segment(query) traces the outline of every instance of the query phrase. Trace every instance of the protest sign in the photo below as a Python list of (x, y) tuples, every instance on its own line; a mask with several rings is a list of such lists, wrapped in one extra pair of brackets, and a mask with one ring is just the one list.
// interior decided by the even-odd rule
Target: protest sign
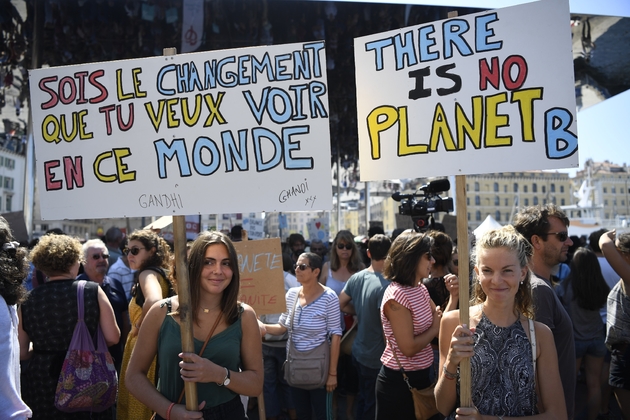
[(243, 219), (242, 227), (247, 231), (249, 239), (262, 239), (265, 237), (264, 230), (264, 220), (260, 218), (253, 217), (249, 217)]
[(236, 242), (234, 243), (238, 256), (238, 263), (240, 275), (240, 290), (238, 300), (252, 306), (258, 314), (267, 314), (282, 313), (286, 311), (284, 280), (282, 261), (281, 243), (279, 238)]
[(568, 1), (542, 0), (517, 6), (463, 16), (363, 37), (355, 39), (355, 55), (361, 181), (513, 171), (578, 167), (575, 99)]
[(309, 211), (330, 209), (332, 201), (330, 162), (329, 114), (324, 43), (316, 42), (195, 53), (33, 70), (29, 75), (42, 219), (95, 218), (212, 213), (233, 213), (237, 211)]
[(310, 220), (307, 224), (309, 240), (318, 239), (325, 243), (328, 243), (330, 235), (330, 230), (329, 226), (328, 219), (324, 218), (318, 218)]

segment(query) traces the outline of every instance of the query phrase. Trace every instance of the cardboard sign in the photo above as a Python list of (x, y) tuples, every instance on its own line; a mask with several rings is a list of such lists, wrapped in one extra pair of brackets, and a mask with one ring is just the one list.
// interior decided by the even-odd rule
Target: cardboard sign
[(261, 211), (312, 211), (330, 209), (332, 205), (329, 118), (324, 42), (317, 42), (215, 51), (32, 70), (29, 75), (42, 219), (100, 218)]
[(569, 6), (568, 0), (542, 0), (527, 4), (468, 15), (368, 36), (355, 39), (355, 52), (361, 181), (545, 169), (578, 167), (575, 100)]
[(282, 260), (281, 243), (279, 238), (270, 239), (235, 242), (234, 245), (238, 254), (238, 262), (240, 273), (240, 291), (238, 300), (252, 306), (258, 314), (269, 314), (282, 313), (286, 311), (284, 280)]

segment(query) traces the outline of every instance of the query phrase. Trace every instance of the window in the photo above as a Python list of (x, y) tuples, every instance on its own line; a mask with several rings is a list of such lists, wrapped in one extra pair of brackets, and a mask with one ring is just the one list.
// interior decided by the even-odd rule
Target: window
[(529, 206), (529, 200), (530, 199), (526, 198), (524, 200), (524, 206)]
[(604, 199), (604, 205), (607, 206), (609, 205), (607, 198), (605, 201)]
[(475, 192), (478, 192), (479, 190), (479, 182), (475, 182), (474, 187), (475, 188)]
[(612, 187), (611, 188), (611, 193), (615, 194), (616, 192), (616, 187), (614, 186)]
[(509, 222), (510, 214), (506, 212), (505, 215), (505, 220)]
[(538, 184), (534, 183), (532, 185), (532, 191), (533, 193), (537, 193), (537, 185)]
[(556, 184), (552, 183), (550, 185), (550, 192), (555, 193), (555, 185)]
[(535, 196), (534, 198), (533, 196), (533, 205), (537, 205), (539, 204), (538, 199), (539, 198)]
[(476, 221), (481, 221), (481, 213), (478, 209), (478, 211), (476, 211)]
[(501, 205), (500, 204), (500, 198), (497, 196), (496, 196), (494, 201), (494, 205), (497, 206)]
[(508, 200), (506, 197), (504, 200), (504, 206), (508, 206), (509, 204), (508, 205)]
[(14, 186), (14, 179), (10, 177), (4, 177), (3, 184), (4, 189), (13, 190)]
[(561, 199), (561, 205), (564, 206), (565, 204), (565, 199), (563, 199), (565, 198)]
[(475, 196), (475, 205), (480, 205), (480, 198), (477, 194), (477, 196)]
[(467, 197), (467, 205), (470, 206), (470, 197)]
[(542, 193), (546, 193), (546, 186), (544, 185), (540, 188), (542, 188)]
[(496, 221), (500, 221), (501, 219), (501, 215), (500, 211), (497, 210), (495, 213), (495, 217)]
[(7, 212), (11, 212), (12, 210), (12, 197), (11, 195), (7, 195), (6, 198), (6, 210)]
[(625, 200), (621, 200), (621, 206), (625, 206)]
[(505, 185), (504, 186), (504, 193), (507, 193), (508, 188), (507, 184)]
[(470, 221), (471, 219), (471, 215), (469, 211), (467, 214), (467, 220)]
[(560, 192), (563, 193), (564, 193), (564, 187), (562, 184), (560, 187)]
[(494, 192), (499, 192), (499, 185), (496, 181), (493, 185)]
[(518, 192), (519, 188), (517, 187), (519, 187), (518, 183), (514, 183), (513, 186), (513, 192), (516, 192), (514, 193)]
[(603, 193), (607, 193), (607, 187), (603, 187)]
[(542, 202), (543, 205), (546, 205), (547, 204), (547, 200), (545, 197)]
[(528, 187), (529, 186), (525, 185), (523, 187), (523, 192), (526, 193), (528, 192)]

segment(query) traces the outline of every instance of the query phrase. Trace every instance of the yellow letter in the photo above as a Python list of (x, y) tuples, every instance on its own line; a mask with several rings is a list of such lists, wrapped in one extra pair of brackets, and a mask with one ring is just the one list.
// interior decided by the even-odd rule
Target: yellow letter
[(173, 110), (173, 106), (177, 104), (179, 102), (179, 98), (172, 98), (174, 99), (169, 99), (166, 101), (167, 113), (167, 127), (170, 128), (174, 128), (179, 127), (180, 123), (178, 119), (176, 118), (175, 117), (175, 111)]
[(423, 144), (417, 145), (409, 145), (408, 130), (408, 126), (407, 107), (401, 107), (398, 109), (399, 115), (399, 145), (398, 156), (404, 156), (422, 153), (427, 153), (428, 146)]
[(136, 171), (127, 171), (128, 166), (123, 162), (123, 158), (131, 155), (130, 148), (122, 148), (120, 149), (113, 149), (116, 160), (118, 179), (120, 183), (128, 181), (134, 181), (136, 178)]
[(123, 93), (122, 88), (122, 69), (117, 69), (116, 71), (117, 93), (118, 100), (120, 101), (128, 99), (132, 99), (134, 97), (132, 93), (126, 94)]
[(93, 137), (93, 133), (85, 131), (86, 126), (86, 122), (84, 121), (84, 117), (88, 114), (88, 110), (83, 110), (78, 113), (79, 131), (79, 138), (82, 140), (88, 139), (92, 139)]
[(442, 105), (439, 102), (436, 106), (432, 123), (430, 143), (430, 151), (435, 152), (438, 148), (438, 143), (441, 135), (446, 151), (453, 151), (458, 150), (456, 146), (445, 115)]
[(542, 99), (543, 88), (532, 88), (512, 92), (512, 96), (511, 103), (518, 102), (521, 118), (521, 125), (523, 133), (523, 141), (535, 141), (534, 134), (533, 101)]
[[(52, 142), (59, 143), (61, 140), (59, 136), (60, 130), (59, 123), (54, 115), (47, 115), (44, 119), (42, 126), (42, 136), (46, 142)], [(53, 129), (52, 133), (48, 133), (48, 127), (51, 123), (53, 125)]]
[(73, 112), (71, 115), (72, 125), (72, 129), (71, 133), (67, 133), (66, 115), (62, 114), (60, 119), (61, 121), (61, 133), (63, 137), (66, 142), (72, 142), (77, 135), (78, 131), (78, 122), (76, 117), (77, 113)]
[(465, 150), (465, 136), (469, 137), (475, 149), (481, 149), (481, 132), (483, 124), (483, 104), (481, 96), (471, 97), (473, 113), (473, 124), (468, 120), (462, 108), (459, 103), (455, 103), (455, 115), (457, 130), (457, 136), (458, 150)]
[[(398, 121), (398, 112), (396, 108), (391, 106), (382, 106), (374, 109), (367, 117), (368, 130), (370, 139), (372, 154), (372, 158), (375, 160), (380, 159), (380, 133), (388, 129)], [(381, 116), (385, 116), (385, 120), (379, 121)]]
[(157, 113), (154, 112), (153, 107), (151, 101), (144, 104), (145, 108), (150, 119), (155, 129), (157, 134), (160, 124), (161, 126), (161, 121), (164, 109), (164, 100), (160, 99), (157, 104), (159, 104)]
[(146, 91), (142, 91), (139, 89), (142, 82), (138, 79), (138, 75), (142, 72), (142, 68), (135, 68), (133, 69), (132, 70), (132, 74), (134, 87), (135, 97), (138, 98), (142, 97), (146, 97), (147, 95)]
[(195, 97), (195, 107), (194, 114), (190, 117), (188, 106), (188, 98), (182, 98), (182, 117), (186, 125), (190, 127), (194, 126), (197, 122), (200, 116), (201, 110), (201, 94), (197, 94)]
[(491, 147), (510, 146), (512, 143), (512, 136), (498, 136), (498, 129), (508, 125), (508, 116), (504, 114), (498, 114), (498, 105), (507, 101), (507, 95), (505, 92), (495, 95), (486, 97), (486, 118), (485, 141), (485, 147)]
[(225, 124), (226, 122), (225, 118), (223, 117), (218, 108), (219, 108), (223, 98), (225, 92), (219, 92), (217, 98), (216, 103), (211, 94), (204, 95), (204, 99), (207, 106), (210, 112), (210, 114), (204, 123), (204, 127), (208, 127), (211, 126), (215, 118), (216, 118), (219, 124)]
[(100, 165), (103, 160), (107, 159), (112, 157), (112, 151), (108, 151), (102, 153), (98, 155), (94, 162), (93, 167), (95, 175), (100, 181), (105, 182), (116, 182), (116, 175), (105, 175), (100, 172)]

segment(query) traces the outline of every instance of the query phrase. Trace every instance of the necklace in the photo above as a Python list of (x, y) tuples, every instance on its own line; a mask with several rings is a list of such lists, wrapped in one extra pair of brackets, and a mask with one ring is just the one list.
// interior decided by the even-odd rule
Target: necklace
[(220, 302), (219, 304), (211, 308), (202, 308), (203, 313), (208, 313), (213, 310), (219, 307), (220, 306)]

